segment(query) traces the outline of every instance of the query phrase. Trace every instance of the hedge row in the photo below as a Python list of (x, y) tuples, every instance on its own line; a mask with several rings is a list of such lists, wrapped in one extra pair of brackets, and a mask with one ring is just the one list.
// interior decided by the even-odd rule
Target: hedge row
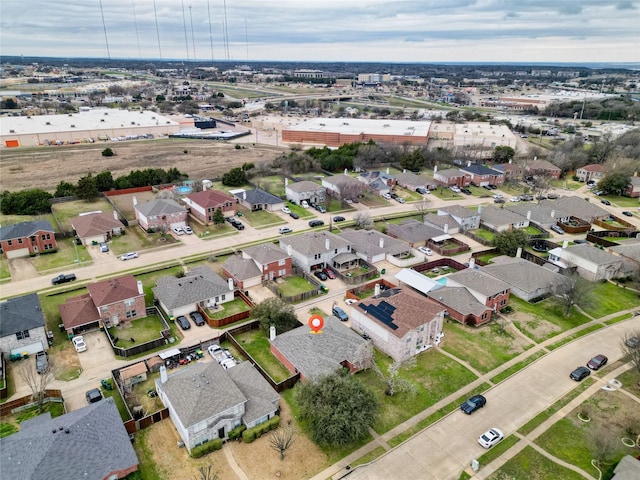
[(242, 432), (242, 438), (245, 443), (250, 443), (264, 434), (272, 430), (277, 428), (279, 424), (279, 416), (276, 415), (268, 421), (249, 429)]
[(222, 448), (223, 443), (222, 439), (214, 439), (195, 447), (191, 451), (191, 457), (195, 458), (199, 458), (213, 451), (218, 450)]
[(229, 440), (235, 440), (239, 438), (246, 429), (246, 425), (240, 425), (229, 432), (228, 435)]

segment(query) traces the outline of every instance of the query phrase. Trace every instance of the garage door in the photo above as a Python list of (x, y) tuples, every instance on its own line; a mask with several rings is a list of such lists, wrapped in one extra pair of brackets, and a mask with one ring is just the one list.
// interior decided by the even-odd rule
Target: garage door
[(171, 223), (170, 226), (171, 230), (172, 229), (176, 227), (182, 227), (186, 226), (186, 222), (182, 221), (182, 222)]
[(43, 343), (41, 342), (38, 342), (25, 346), (17, 348), (11, 350), (11, 355), (15, 355), (19, 354), (21, 355), (26, 354), (33, 355), (36, 353), (44, 350)]
[(29, 249), (27, 248), (21, 248), (23, 249), (10, 250), (6, 252), (7, 259), (17, 258), (21, 257), (25, 257), (29, 256)]

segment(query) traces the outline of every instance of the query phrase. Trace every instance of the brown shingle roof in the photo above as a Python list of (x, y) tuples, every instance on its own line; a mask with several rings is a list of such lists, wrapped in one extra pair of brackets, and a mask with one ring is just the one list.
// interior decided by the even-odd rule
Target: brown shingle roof
[(70, 329), (78, 327), (98, 321), (100, 317), (99, 313), (89, 293), (84, 295), (68, 298), (64, 304), (59, 304), (58, 307), (62, 321), (66, 329)]
[(189, 195), (186, 197), (193, 202), (205, 208), (215, 207), (227, 202), (231, 202), (235, 203), (235, 198), (220, 191), (212, 190), (204, 190), (206, 191), (197, 192)]
[(127, 275), (87, 285), (87, 288), (96, 307), (107, 305), (144, 295), (145, 294), (139, 292), (137, 281), (133, 275)]
[(72, 219), (71, 223), (77, 234), (80, 238), (84, 238), (104, 234), (111, 231), (124, 228), (124, 225), (120, 221), (115, 219), (113, 212), (101, 212), (78, 216)]

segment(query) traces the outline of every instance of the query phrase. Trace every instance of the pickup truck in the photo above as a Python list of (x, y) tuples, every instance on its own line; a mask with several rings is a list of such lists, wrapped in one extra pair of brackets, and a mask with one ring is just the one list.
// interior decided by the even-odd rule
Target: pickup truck
[(48, 358), (46, 352), (42, 351), (36, 353), (36, 371), (39, 375), (40, 374), (46, 373), (49, 367)]
[(74, 274), (61, 274), (51, 280), (52, 285), (57, 285), (69, 282), (77, 280), (76, 279), (76, 275)]

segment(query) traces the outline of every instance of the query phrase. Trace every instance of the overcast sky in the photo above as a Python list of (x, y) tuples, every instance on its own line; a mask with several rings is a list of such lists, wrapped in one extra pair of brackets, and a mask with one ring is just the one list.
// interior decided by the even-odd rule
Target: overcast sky
[(640, 0), (226, 0), (227, 49), (224, 40), (224, 0), (101, 0), (82, 0), (0, 0), (0, 50), (3, 55), (156, 59), (257, 61), (262, 60), (410, 62), (640, 62)]

